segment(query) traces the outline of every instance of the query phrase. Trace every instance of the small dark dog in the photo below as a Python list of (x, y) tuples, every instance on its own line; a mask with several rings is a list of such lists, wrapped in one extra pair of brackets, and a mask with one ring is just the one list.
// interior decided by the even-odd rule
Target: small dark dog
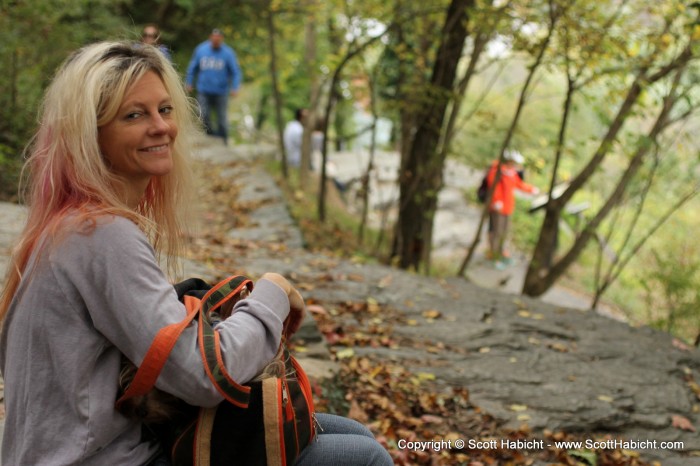
[[(175, 396), (160, 390), (155, 387), (143, 396), (136, 396), (122, 402), (119, 407), (119, 411), (129, 418), (141, 421), (148, 425), (156, 425), (171, 421), (192, 412), (193, 407)], [(189, 279), (174, 285), (179, 300), (183, 301), (186, 294), (202, 299), (212, 286), (200, 279)], [(210, 319), (213, 326), (229, 317), (235, 304), (249, 295), (249, 289), (243, 288), (238, 294), (230, 299), (216, 312), (211, 312)], [(119, 380), (120, 396), (124, 393), (133, 380), (138, 369), (131, 361), (123, 357)]]

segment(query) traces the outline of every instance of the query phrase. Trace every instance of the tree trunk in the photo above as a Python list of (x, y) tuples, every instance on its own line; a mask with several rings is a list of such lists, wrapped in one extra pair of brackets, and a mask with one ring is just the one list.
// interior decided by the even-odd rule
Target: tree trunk
[(370, 177), (374, 168), (374, 161), (376, 149), (376, 144), (378, 115), (375, 89), (376, 73), (376, 66), (373, 71), (369, 74), (369, 82), (370, 108), (372, 116), (371, 136), (367, 166), (365, 172), (361, 178), (362, 210), (360, 224), (358, 230), (358, 240), (361, 245), (364, 240), (365, 227), (367, 223), (369, 210), (370, 184)]
[(445, 161), (437, 150), (447, 107), (451, 99), (457, 68), (467, 35), (468, 10), (474, 6), (474, 0), (452, 0), (447, 12), (431, 80), (431, 91), (435, 95), (430, 105), (417, 115), (417, 127), (399, 174), (400, 198), (396, 244), (400, 267), (417, 269), (425, 254), (426, 242), (431, 236), (434, 213), (436, 209), (438, 192), (442, 184), (442, 172)]
[(324, 114), (324, 119), (322, 147), (322, 159), (321, 163), (319, 196), (317, 206), (318, 217), (321, 222), (325, 221), (326, 207), (326, 187), (327, 175), (326, 166), (328, 154), (328, 125), (335, 104), (335, 100), (337, 96), (337, 86), (344, 68), (350, 60), (359, 54), (386, 34), (391, 28), (387, 28), (385, 32), (373, 37), (362, 44), (348, 51), (338, 65), (334, 72), (330, 82), (327, 101)]
[(284, 177), (288, 179), (288, 170), (286, 153), (283, 138), (284, 124), (281, 111), (283, 106), (281, 95), (279, 91), (278, 79), (278, 75), (276, 67), (276, 55), (274, 17), (273, 13), (270, 9), (267, 14), (267, 20), (269, 44), (270, 62), (270, 69), (272, 84), (276, 121), (276, 126), (278, 137), (279, 150), (281, 155), (281, 164)]
[(257, 113), (255, 121), (255, 126), (256, 130), (255, 135), (255, 141), (258, 142), (260, 135), (260, 130), (263, 126), (267, 118), (267, 105), (270, 95), (268, 92), (263, 91), (260, 97), (258, 104)]
[(317, 4), (316, 0), (308, 0), (307, 15), (305, 29), (305, 61), (310, 84), (310, 98), (304, 128), (300, 166), (300, 186), (303, 190), (308, 185), (308, 181), (312, 157), (312, 135), (315, 129), (317, 118), (317, 110), (319, 95), (319, 89), (318, 76), (316, 70), (317, 65), (316, 38), (316, 16)]
[(323, 118), (325, 123), (323, 127), (323, 132), (320, 174), (319, 195), (317, 205), (317, 213), (319, 221), (324, 222), (326, 214), (326, 184), (327, 174), (326, 170), (327, 166), (328, 148), (328, 124), (332, 110), (334, 106), (334, 102), (335, 94), (334, 89), (337, 83), (340, 68), (338, 68), (331, 79), (330, 88)]
[(563, 115), (560, 125), (557, 145), (548, 193), (549, 201), (545, 208), (545, 219), (541, 227), (536, 250), (530, 262), (529, 267), (535, 266), (539, 269), (552, 267), (558, 245), (559, 227), (563, 207), (559, 204), (552, 202), (552, 195), (558, 179), (558, 169), (561, 161), (562, 153), (566, 139), (566, 132), (575, 89), (575, 83), (569, 75), (566, 96), (563, 106)]
[(167, 20), (172, 12), (173, 6), (173, 0), (164, 0), (160, 5), (157, 11), (156, 16), (156, 22), (162, 29), (166, 24)]
[[(474, 45), (467, 68), (457, 87), (455, 96), (449, 111), (449, 116), (442, 135), (442, 140), (439, 146), (439, 158), (444, 161), (446, 159), (456, 132), (455, 130), (457, 121), (469, 84), (476, 72), (476, 68), (480, 57), (488, 41), (488, 35), (482, 32), (478, 32), (474, 38)], [(433, 216), (428, 220), (431, 226), (425, 241), (428, 247), (424, 248), (423, 258), (425, 274), (429, 274), (432, 257), (433, 229), (435, 212), (433, 212)], [(436, 190), (439, 192), (443, 187), (441, 182), (440, 187)]]

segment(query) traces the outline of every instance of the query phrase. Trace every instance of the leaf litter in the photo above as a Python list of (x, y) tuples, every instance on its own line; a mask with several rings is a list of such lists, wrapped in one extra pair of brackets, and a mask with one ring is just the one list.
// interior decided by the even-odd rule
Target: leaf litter
[[(468, 445), (463, 448), (418, 451), (398, 448), (398, 441), (440, 441), (508, 439), (513, 440), (542, 439), (546, 441), (583, 440), (584, 436), (562, 432), (532, 432), (527, 425), (527, 405), (513, 405), (523, 425), (511, 430), (470, 401), (468, 387), (452, 386), (438, 379), (431, 372), (411, 370), (411, 365), (426, 367), (426, 361), (393, 360), (366, 352), (359, 354), (358, 349), (386, 348), (393, 349), (409, 347), (434, 355), (447, 350), (459, 354), (463, 349), (416, 337), (396, 336), (393, 331), (394, 325), (428, 325), (438, 319), (450, 319), (437, 309), (428, 309), (421, 312), (422, 319), (410, 318), (370, 297), (364, 300), (339, 303), (321, 303), (307, 300), (308, 307), (340, 368), (337, 379), (322, 385), (315, 384), (317, 409), (350, 417), (368, 425), (392, 456), (396, 465), (468, 465), (472, 466), (553, 464), (560, 465), (633, 466), (654, 464), (643, 462), (637, 453), (623, 450), (596, 451), (555, 449), (551, 446), (540, 450), (522, 450), (495, 448), (470, 449)], [(235, 258), (251, 251), (266, 249), (273, 255), (285, 251), (285, 245), (230, 238), (225, 234), (233, 228), (250, 225), (249, 212), (263, 203), (243, 204), (231, 201), (238, 198), (239, 188), (224, 177), (210, 177), (210, 167), (203, 163), (195, 166), (195, 176), (208, 181), (198, 194), (198, 214), (200, 225), (197, 236), (191, 238), (190, 257), (226, 274), (246, 272), (237, 268)], [(315, 259), (318, 263), (308, 263), (309, 270), (328, 270), (326, 275), (305, 278), (303, 268), (289, 276), (301, 290), (312, 291), (318, 283), (338, 280), (363, 281), (361, 273), (338, 277), (331, 274), (335, 263), (332, 255), (325, 259)], [(318, 245), (328, 238), (328, 231), (302, 222), (301, 226), (309, 243)], [(332, 233), (339, 249), (352, 243), (343, 229), (338, 227)], [(539, 320), (542, 316), (531, 312), (523, 301), (514, 300), (521, 317)], [(389, 273), (378, 284), (379, 288), (391, 287), (394, 277)], [(681, 419), (675, 419), (678, 429), (689, 428)], [(570, 350), (562, 346), (551, 348), (563, 352)], [(224, 168), (231, 168), (242, 162), (231, 162)], [(450, 294), (459, 298), (459, 292), (452, 290)], [(406, 300), (405, 305), (410, 308), (414, 304)], [(320, 241), (313, 240), (315, 230)], [(540, 340), (529, 342), (540, 345)]]

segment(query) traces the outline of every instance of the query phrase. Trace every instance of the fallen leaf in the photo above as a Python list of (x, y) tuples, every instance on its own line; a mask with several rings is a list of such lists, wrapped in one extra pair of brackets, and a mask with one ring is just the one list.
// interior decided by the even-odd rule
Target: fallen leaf
[(373, 379), (380, 373), (384, 370), (384, 367), (380, 366), (376, 366), (368, 375), (369, 379)]
[(694, 393), (699, 400), (700, 398), (700, 385), (694, 381), (690, 380), (692, 381), (688, 381), (688, 385)]
[(513, 300), (513, 303), (517, 305), (519, 309), (527, 309), (527, 305), (521, 300), (516, 298), (516, 299)]
[(426, 423), (433, 424), (440, 424), (444, 422), (443, 418), (433, 415), (429, 414), (425, 414), (421, 416), (421, 420)]
[(368, 297), (366, 301), (367, 303), (367, 308), (368, 312), (373, 313), (377, 313), (380, 311), (380, 307), (377, 300), (371, 297)]
[(672, 427), (682, 430), (693, 432), (696, 432), (696, 430), (692, 423), (688, 419), (683, 416), (675, 414), (671, 416), (672, 420)]
[(556, 351), (561, 352), (569, 352), (569, 348), (564, 344), (563, 343), (555, 342), (556, 343), (551, 343), (547, 345), (550, 348)]
[(307, 311), (312, 314), (318, 315), (322, 315), (327, 316), (328, 312), (323, 306), (315, 304), (311, 304), (306, 306)]
[(327, 342), (329, 345), (333, 345), (337, 344), (342, 343), (344, 337), (341, 335), (337, 333), (335, 333), (325, 334)]
[(356, 400), (351, 400), (350, 407), (347, 415), (348, 417), (364, 424), (369, 420), (368, 414), (361, 408), (359, 404)]
[(596, 398), (599, 400), (605, 402), (612, 403), (614, 400), (614, 398), (606, 395), (600, 395)]
[(527, 405), (517, 404), (514, 404), (510, 405), (509, 409), (516, 412), (520, 412), (524, 411), (528, 409), (528, 407)]
[(692, 349), (691, 347), (676, 338), (673, 338), (672, 343), (673, 346), (678, 349), (682, 351), (691, 351)]
[(588, 450), (568, 450), (568, 454), (573, 457), (582, 459), (588, 464), (595, 466), (597, 465), (597, 459), (596, 452)]
[(427, 319), (436, 319), (440, 317), (442, 315), (440, 311), (434, 309), (430, 309), (430, 310), (423, 311), (422, 315)]
[(336, 358), (339, 359), (344, 359), (349, 358), (354, 356), (355, 354), (354, 350), (351, 348), (346, 348), (341, 350), (336, 353)]
[(380, 288), (385, 288), (391, 285), (391, 284), (393, 280), (393, 276), (391, 274), (384, 277), (379, 281), (377, 286)]

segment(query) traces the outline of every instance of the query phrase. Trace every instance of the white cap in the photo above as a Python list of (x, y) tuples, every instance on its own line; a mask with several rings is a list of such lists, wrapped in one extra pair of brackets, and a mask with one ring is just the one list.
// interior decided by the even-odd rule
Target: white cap
[(525, 160), (523, 156), (519, 151), (515, 150), (506, 149), (504, 153), (504, 158), (505, 160), (509, 160), (514, 162), (517, 164), (523, 164)]

